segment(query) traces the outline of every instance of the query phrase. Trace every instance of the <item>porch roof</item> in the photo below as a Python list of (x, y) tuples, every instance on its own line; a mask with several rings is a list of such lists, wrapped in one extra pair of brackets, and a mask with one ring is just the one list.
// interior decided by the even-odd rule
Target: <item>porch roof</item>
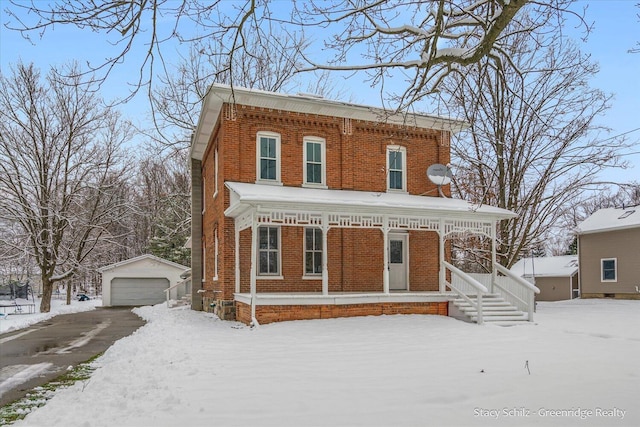
[(515, 213), (505, 209), (484, 205), (478, 206), (463, 200), (438, 197), (420, 196), (394, 192), (378, 192), (295, 187), (233, 182), (225, 182), (226, 187), (230, 190), (230, 205), (225, 211), (226, 216), (237, 218), (251, 208), (270, 209), (281, 209), (311, 212), (330, 212), (387, 215), (406, 215), (414, 217), (440, 217), (475, 220), (494, 221), (516, 217)]

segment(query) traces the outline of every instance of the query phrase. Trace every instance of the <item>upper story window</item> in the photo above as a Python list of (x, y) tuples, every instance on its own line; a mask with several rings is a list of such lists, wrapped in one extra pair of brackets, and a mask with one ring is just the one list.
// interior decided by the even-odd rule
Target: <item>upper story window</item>
[(257, 181), (275, 182), (279, 183), (281, 179), (280, 176), (280, 135), (275, 133), (265, 132), (259, 132), (257, 136)]
[(397, 191), (406, 191), (406, 148), (398, 146), (387, 146), (387, 186), (388, 190)]
[(601, 259), (601, 282), (617, 282), (617, 258), (611, 258), (609, 259)]
[(304, 147), (304, 184), (315, 186), (325, 186), (326, 182), (325, 178), (326, 174), (325, 159), (326, 152), (325, 147), (325, 140), (320, 138), (312, 137), (307, 137), (303, 139)]

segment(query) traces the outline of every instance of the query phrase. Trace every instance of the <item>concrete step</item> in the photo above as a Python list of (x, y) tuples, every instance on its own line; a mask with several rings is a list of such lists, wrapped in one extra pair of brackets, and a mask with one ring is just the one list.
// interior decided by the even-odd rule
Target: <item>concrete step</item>
[[(515, 307), (511, 306), (489, 307), (483, 306), (483, 313), (506, 313), (515, 312), (522, 313)], [(477, 309), (473, 307), (468, 307), (464, 308), (460, 308), (461, 311), (467, 314), (472, 314), (477, 312)]]
[[(520, 314), (504, 315), (491, 316), (487, 316), (487, 313), (483, 313), (483, 320), (485, 323), (510, 322), (524, 322), (528, 321), (528, 314), (520, 312)], [(477, 315), (469, 316), (473, 322), (477, 322)]]
[[(485, 307), (512, 307), (510, 306), (512, 305), (507, 302), (484, 302), (483, 300), (482, 306)], [(455, 305), (461, 309), (469, 307), (473, 307), (472, 305), (467, 302), (461, 303), (456, 303), (454, 302)]]

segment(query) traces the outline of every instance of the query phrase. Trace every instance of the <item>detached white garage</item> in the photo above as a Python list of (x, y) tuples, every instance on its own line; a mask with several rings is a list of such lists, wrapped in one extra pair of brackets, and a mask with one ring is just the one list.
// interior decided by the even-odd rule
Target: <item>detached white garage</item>
[(100, 268), (98, 271), (102, 274), (102, 294), (103, 306), (137, 306), (158, 304), (166, 300), (165, 290), (183, 280), (180, 275), (188, 271), (188, 267), (148, 254)]

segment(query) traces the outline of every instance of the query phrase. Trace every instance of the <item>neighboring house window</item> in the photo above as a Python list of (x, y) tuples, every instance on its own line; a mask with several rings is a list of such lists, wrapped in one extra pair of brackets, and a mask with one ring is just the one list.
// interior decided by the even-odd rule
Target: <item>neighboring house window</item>
[(216, 149), (214, 153), (214, 191), (213, 198), (215, 199), (218, 193), (218, 175), (219, 171), (218, 162), (219, 162), (218, 155), (218, 150)]
[(617, 282), (617, 258), (611, 258), (609, 259), (601, 259), (601, 282)]
[(257, 173), (258, 181), (267, 181), (280, 182), (280, 134), (262, 132), (257, 134)]
[(393, 190), (406, 191), (406, 148), (398, 146), (389, 146), (387, 149), (387, 153), (388, 189)]
[(310, 185), (325, 186), (325, 140), (320, 138), (309, 137), (303, 139), (304, 145), (304, 183)]
[(280, 260), (279, 227), (258, 227), (258, 275), (279, 275), (280, 271)]
[(322, 230), (319, 228), (305, 228), (305, 275), (318, 275), (322, 274), (322, 255), (323, 251), (322, 242)]

